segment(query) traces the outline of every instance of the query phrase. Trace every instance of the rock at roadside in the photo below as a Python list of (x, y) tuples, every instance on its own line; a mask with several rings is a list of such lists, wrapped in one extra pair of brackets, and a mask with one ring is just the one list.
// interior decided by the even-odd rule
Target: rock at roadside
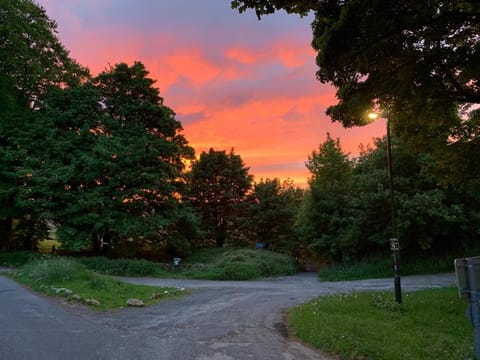
[(127, 300), (127, 305), (133, 307), (144, 307), (145, 305), (143, 301), (139, 299), (136, 299), (132, 298)]
[(84, 300), (85, 304), (95, 306), (100, 306), (101, 304), (98, 300), (92, 299), (86, 299)]
[(66, 296), (70, 296), (73, 292), (72, 290), (65, 288), (56, 288), (52, 287), (52, 288), (55, 292), (57, 294), (65, 294)]

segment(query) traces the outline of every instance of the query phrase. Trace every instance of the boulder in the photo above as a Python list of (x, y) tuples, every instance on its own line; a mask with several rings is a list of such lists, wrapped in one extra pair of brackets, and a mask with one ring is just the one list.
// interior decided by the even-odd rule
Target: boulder
[(56, 293), (57, 294), (62, 294), (62, 293), (68, 296), (70, 296), (73, 292), (72, 290), (65, 288), (56, 288), (52, 287), (52, 288)]
[(90, 305), (96, 306), (100, 306), (101, 304), (98, 300), (92, 299), (86, 299), (84, 300), (85, 304)]
[(133, 307), (141, 307), (145, 306), (144, 302), (142, 300), (133, 298), (127, 300), (127, 305)]

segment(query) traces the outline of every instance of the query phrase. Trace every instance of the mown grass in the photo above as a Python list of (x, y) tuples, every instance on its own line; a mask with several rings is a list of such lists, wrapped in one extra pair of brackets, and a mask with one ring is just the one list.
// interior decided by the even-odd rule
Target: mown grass
[[(15, 280), (26, 285), (36, 291), (48, 295), (61, 296), (70, 301), (76, 301), (84, 303), (97, 310), (106, 310), (126, 307), (128, 299), (134, 298), (142, 300), (145, 305), (150, 305), (165, 299), (181, 295), (185, 291), (169, 288), (134, 285), (122, 282), (107, 276), (98, 274), (88, 270), (84, 266), (74, 259), (58, 257), (37, 259), (29, 262), (12, 275)], [(99, 305), (90, 305), (86, 299), (93, 299), (99, 302)]]
[(465, 316), (466, 303), (460, 300), (456, 288), (441, 288), (405, 293), (402, 305), (395, 304), (391, 293), (377, 292), (356, 293), (347, 295), (337, 295), (321, 297), (292, 309), (289, 314), (291, 330), (302, 340), (322, 350), (339, 355), (341, 359), (358, 360), (419, 360), (473, 359), (473, 336), (472, 327)]
[[(329, 281), (338, 281), (355, 280), (375, 278), (387, 278), (393, 276), (393, 258), (372, 258), (366, 259), (357, 263), (347, 264), (342, 264), (325, 268), (319, 271), (319, 276), (322, 280)], [(441, 258), (404, 259), (400, 260), (400, 272), (402, 276), (406, 275), (429, 274), (445, 272), (453, 272), (454, 268), (453, 264), (454, 256), (448, 256)]]
[(47, 239), (45, 240), (39, 241), (37, 245), (38, 251), (43, 254), (47, 254), (52, 252), (54, 246), (56, 251), (60, 249), (62, 245), (59, 241), (52, 239)]

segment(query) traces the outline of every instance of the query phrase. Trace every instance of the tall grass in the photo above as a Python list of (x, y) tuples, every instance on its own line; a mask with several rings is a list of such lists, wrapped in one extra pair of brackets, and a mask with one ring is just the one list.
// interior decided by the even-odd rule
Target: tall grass
[(83, 266), (73, 259), (60, 257), (52, 259), (53, 258), (43, 257), (45, 258), (36, 259), (27, 263), (23, 268), (23, 272), (28, 275), (28, 277), (37, 282), (46, 284), (50, 284), (81, 279), (82, 278), (89, 277), (84, 266)]
[[(322, 280), (329, 281), (335, 281), (356, 280), (372, 278), (387, 278), (393, 276), (393, 258), (368, 258), (356, 263), (346, 264), (342, 264), (325, 268), (319, 271), (319, 276)], [(400, 258), (400, 271), (401, 275), (411, 275), (450, 272), (454, 271), (453, 262), (455, 256), (451, 255), (452, 256), (438, 257), (414, 258)]]

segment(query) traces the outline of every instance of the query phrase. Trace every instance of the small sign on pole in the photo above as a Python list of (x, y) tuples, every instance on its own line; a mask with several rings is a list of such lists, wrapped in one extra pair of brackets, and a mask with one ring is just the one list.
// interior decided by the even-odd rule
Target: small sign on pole
[(391, 238), (390, 241), (390, 250), (393, 251), (399, 251), (400, 249), (399, 242), (398, 238)]

